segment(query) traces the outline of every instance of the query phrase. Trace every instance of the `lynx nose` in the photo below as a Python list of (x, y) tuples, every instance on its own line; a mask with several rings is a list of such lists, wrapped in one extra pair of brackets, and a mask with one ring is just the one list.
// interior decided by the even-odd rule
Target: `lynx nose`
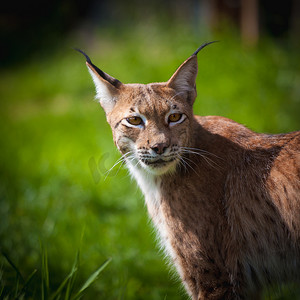
[(168, 147), (169, 145), (166, 143), (158, 143), (151, 147), (151, 149), (157, 154), (161, 154), (159, 155), (163, 154)]

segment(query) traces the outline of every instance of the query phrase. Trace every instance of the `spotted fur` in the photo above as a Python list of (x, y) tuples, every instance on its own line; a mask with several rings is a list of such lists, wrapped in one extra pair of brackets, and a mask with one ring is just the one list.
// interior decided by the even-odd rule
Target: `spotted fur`
[[(144, 193), (149, 213), (158, 232), (163, 246), (175, 265), (187, 291), (193, 299), (259, 299), (259, 293), (263, 287), (269, 284), (294, 281), (299, 282), (300, 272), (300, 132), (276, 135), (258, 134), (229, 119), (214, 116), (204, 117), (194, 116), (192, 107), (196, 96), (195, 80), (197, 73), (197, 51), (176, 70), (169, 82), (146, 84), (123, 84), (96, 68), (88, 58), (87, 65), (96, 85), (97, 97), (106, 113), (107, 120), (112, 129), (114, 141), (121, 153), (131, 173)], [(132, 115), (138, 125), (130, 124)]]

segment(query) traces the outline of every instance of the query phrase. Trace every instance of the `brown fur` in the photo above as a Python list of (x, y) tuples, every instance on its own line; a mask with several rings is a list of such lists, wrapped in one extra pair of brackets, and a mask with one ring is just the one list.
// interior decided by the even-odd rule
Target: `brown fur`
[[(162, 243), (175, 265), (188, 292), (193, 299), (257, 299), (262, 287), (271, 283), (299, 281), (300, 269), (300, 132), (276, 135), (258, 134), (231, 120), (221, 117), (204, 117), (194, 116), (192, 106), (196, 96), (195, 81), (197, 73), (197, 56), (192, 54), (177, 70), (168, 82), (145, 85), (137, 84), (121, 84), (117, 89), (104, 79), (89, 61), (88, 66), (97, 88), (97, 95), (111, 125), (115, 143), (144, 193), (149, 213), (162, 239)], [(184, 120), (175, 124), (166, 121), (170, 113), (175, 111), (186, 116)], [(132, 115), (139, 116), (145, 120), (143, 126), (131, 126), (126, 119)]]

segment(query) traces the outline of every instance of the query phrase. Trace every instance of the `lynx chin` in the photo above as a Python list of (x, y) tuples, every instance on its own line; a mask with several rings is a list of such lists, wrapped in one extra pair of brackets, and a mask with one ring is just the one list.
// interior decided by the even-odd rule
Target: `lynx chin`
[(291, 133), (274, 135), (256, 133), (227, 118), (215, 116), (200, 117), (193, 114), (193, 104), (196, 97), (197, 55), (200, 50), (210, 43), (205, 43), (187, 59), (179, 67), (167, 82), (144, 84), (124, 84), (96, 67), (85, 53), (79, 50), (86, 58), (86, 64), (96, 87), (96, 96), (105, 112), (107, 120), (111, 127), (115, 144), (121, 153), (124, 161), (144, 194), (149, 214), (159, 234), (162, 245), (176, 268), (191, 299), (259, 299), (263, 287), (275, 283), (295, 282), (300, 284), (300, 131)]

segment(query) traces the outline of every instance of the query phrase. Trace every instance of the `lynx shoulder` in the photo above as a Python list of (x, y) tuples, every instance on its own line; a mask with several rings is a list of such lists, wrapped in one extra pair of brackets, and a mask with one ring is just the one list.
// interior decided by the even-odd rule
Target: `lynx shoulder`
[(159, 233), (162, 245), (176, 267), (189, 295), (194, 299), (257, 299), (261, 290), (265, 285), (292, 281), (300, 282), (300, 132), (275, 135), (258, 134), (231, 120), (217, 116), (201, 117), (193, 115), (193, 104), (196, 97), (197, 53), (208, 44), (204, 44), (178, 68), (167, 82), (146, 84), (124, 84), (97, 68), (85, 54), (87, 60), (86, 64), (96, 86), (96, 94), (112, 129), (114, 141), (128, 167), (144, 194), (149, 213)]

